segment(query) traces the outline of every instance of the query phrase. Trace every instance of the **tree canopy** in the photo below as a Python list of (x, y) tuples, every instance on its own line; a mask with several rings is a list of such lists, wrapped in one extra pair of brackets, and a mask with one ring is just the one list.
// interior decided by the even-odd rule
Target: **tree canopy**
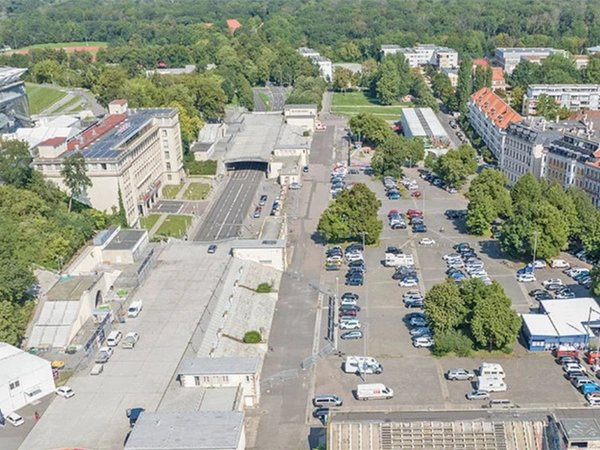
[(468, 176), (475, 174), (477, 169), (476, 154), (475, 150), (468, 145), (462, 143), (457, 150), (451, 149), (445, 154), (437, 158), (433, 166), (433, 171), (447, 184), (458, 189), (462, 187)]
[(390, 175), (399, 178), (402, 174), (402, 169), (405, 164), (411, 162), (415, 164), (424, 158), (424, 148), (421, 141), (408, 139), (403, 136), (392, 134), (376, 148), (375, 153), (372, 158), (371, 165), (376, 175)]

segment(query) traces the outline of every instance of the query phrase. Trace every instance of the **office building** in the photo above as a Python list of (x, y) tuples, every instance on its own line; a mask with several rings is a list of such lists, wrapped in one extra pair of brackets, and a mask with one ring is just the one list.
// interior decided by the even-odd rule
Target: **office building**
[(528, 87), (523, 104), (523, 108), (524, 114), (531, 115), (535, 115), (537, 102), (540, 96), (544, 94), (555, 100), (560, 106), (573, 111), (583, 109), (598, 110), (600, 105), (600, 85), (596, 84), (533, 84)]
[(307, 57), (311, 59), (316, 65), (318, 65), (322, 76), (326, 81), (331, 82), (333, 79), (333, 65), (331, 60), (325, 57), (321, 56), (318, 52), (313, 49), (305, 47), (302, 47), (297, 50), (303, 57)]
[(426, 65), (430, 65), (442, 69), (451, 69), (458, 68), (458, 53), (453, 49), (447, 47), (437, 46), (433, 44), (420, 44), (415, 47), (405, 48), (394, 45), (381, 45), (381, 53), (385, 56), (398, 53), (402, 53), (409, 63), (410, 68), (416, 68)]
[(0, 67), (0, 134), (9, 133), (13, 133), (18, 129), (22, 127), (32, 127), (32, 121), (30, 116), (28, 100), (24, 82), (20, 81), (20, 77), (28, 70), (26, 69), (4, 67)]
[(511, 75), (514, 69), (524, 58), (531, 61), (535, 60), (538, 62), (547, 57), (554, 54), (560, 54), (566, 57), (567, 53), (566, 51), (552, 48), (497, 48), (495, 51), (495, 57), (494, 57), (496, 64), (503, 68), (506, 75)]
[(119, 197), (121, 197), (128, 223), (132, 225), (136, 224), (141, 216), (146, 215), (161, 195), (163, 187), (168, 184), (180, 184), (183, 176), (182, 149), (178, 110), (173, 108), (147, 109), (128, 109), (126, 100), (116, 100), (109, 105), (109, 116), (87, 128), (80, 134), (69, 139), (61, 138), (53, 138), (40, 143), (34, 151), (33, 167), (44, 174), (47, 179), (54, 182), (62, 189), (66, 190), (61, 173), (65, 159), (80, 151), (86, 161), (87, 175), (93, 184), (78, 200), (88, 204), (96, 209), (109, 212), (114, 208), (119, 208)]
[(505, 102), (489, 88), (485, 87), (470, 96), (468, 112), (469, 116), (469, 121), (473, 128), (485, 143), (490, 151), (498, 160), (502, 160), (502, 150), (504, 145), (505, 131), (510, 123), (522, 120), (522, 117), (517, 113)]

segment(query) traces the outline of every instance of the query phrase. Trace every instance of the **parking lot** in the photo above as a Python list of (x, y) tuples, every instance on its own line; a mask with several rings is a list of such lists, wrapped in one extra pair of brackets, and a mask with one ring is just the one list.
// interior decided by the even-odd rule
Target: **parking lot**
[[(520, 313), (526, 313), (537, 308), (537, 301), (527, 294), (533, 289), (541, 288), (544, 280), (559, 278), (579, 296), (588, 296), (587, 291), (558, 269), (540, 269), (535, 271), (536, 283), (517, 283), (516, 272), (522, 265), (502, 259), (496, 240), (464, 235), (464, 219), (448, 219), (443, 213), (449, 209), (467, 209), (468, 201), (460, 194), (451, 194), (420, 179), (414, 168), (407, 176), (417, 180), (422, 198), (412, 198), (408, 190), (400, 200), (387, 200), (382, 183), (364, 175), (347, 175), (346, 182), (365, 181), (383, 203), (378, 216), (385, 223), (380, 245), (375, 248), (367, 248), (364, 255), (367, 272), (363, 286), (344, 286), (344, 271), (326, 273), (323, 277), (328, 285), (335, 286), (338, 277), (340, 295), (346, 292), (358, 293), (361, 310), (358, 314), (364, 335), (363, 339), (346, 341), (340, 340), (339, 347), (342, 357), (332, 356), (318, 363), (315, 393), (329, 393), (338, 395), (344, 399), (344, 410), (372, 410), (448, 409), (481, 408), (486, 401), (468, 401), (464, 395), (476, 388), (475, 383), (464, 381), (449, 382), (445, 378), (446, 371), (452, 368), (475, 370), (484, 362), (499, 362), (505, 370), (508, 391), (493, 393), (491, 399), (509, 399), (519, 407), (580, 407), (586, 404), (585, 398), (565, 379), (563, 370), (549, 353), (529, 354), (520, 344), (515, 343), (513, 356), (458, 358), (452, 357), (436, 358), (431, 355), (428, 349), (413, 347), (405, 315), (419, 309), (406, 309), (402, 301), (402, 295), (409, 290), (419, 289), (424, 295), (433, 285), (444, 281), (446, 265), (441, 256), (453, 252), (453, 244), (468, 242), (483, 261), (490, 278), (499, 282), (513, 302), (514, 309)], [(341, 368), (345, 355), (372, 356), (385, 367), (381, 375), (366, 375), (366, 383), (382, 383), (394, 389), (394, 398), (386, 401), (358, 402), (351, 393), (362, 380), (358, 375), (344, 373)], [(403, 288), (391, 277), (395, 269), (382, 265), (386, 246), (396, 246), (413, 255), (418, 272), (419, 288)], [(388, 225), (388, 212), (393, 208), (405, 213), (410, 208), (423, 210), (427, 232), (413, 234), (411, 228), (392, 230)], [(561, 255), (573, 265), (589, 267), (570, 255)], [(435, 239), (435, 245), (421, 246), (418, 242), (424, 237)], [(323, 314), (321, 337), (325, 335), (327, 314)]]

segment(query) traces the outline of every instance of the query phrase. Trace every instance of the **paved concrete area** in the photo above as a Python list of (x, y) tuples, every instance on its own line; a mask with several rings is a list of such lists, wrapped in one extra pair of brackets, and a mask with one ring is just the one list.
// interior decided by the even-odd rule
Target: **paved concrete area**
[(151, 213), (170, 214), (177, 214), (181, 213), (185, 205), (184, 201), (162, 199), (156, 203), (152, 209)]
[(25, 450), (71, 447), (81, 447), (97, 449), (123, 449), (123, 442), (130, 428), (124, 412), (129, 407), (142, 407), (150, 411), (156, 410), (171, 380), (206, 305), (210, 292), (214, 291), (230, 257), (226, 250), (207, 256), (205, 245), (173, 242), (165, 245), (159, 253), (152, 274), (136, 293), (133, 299), (144, 299), (144, 308), (139, 317), (113, 326), (125, 334), (130, 331), (137, 331), (140, 335), (140, 340), (135, 349), (127, 350), (118, 347), (100, 376), (90, 376), (88, 370), (75, 375), (67, 383), (77, 394), (71, 399), (56, 398), (20, 447)]
[[(220, 196), (214, 202), (205, 217), (203, 223), (193, 240), (198, 241), (207, 241), (218, 240), (233, 237), (237, 237), (240, 233), (245, 217), (253, 212), (253, 203), (257, 201), (255, 194), (260, 183), (266, 174), (257, 167), (244, 170), (237, 170), (232, 172), (221, 192)], [(269, 214), (265, 210), (264, 214)]]

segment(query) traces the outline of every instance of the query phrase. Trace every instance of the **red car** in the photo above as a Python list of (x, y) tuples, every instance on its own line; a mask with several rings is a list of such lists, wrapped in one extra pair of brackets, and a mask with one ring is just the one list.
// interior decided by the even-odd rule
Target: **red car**
[(420, 191), (415, 191), (411, 193), (411, 197), (420, 198), (422, 196), (422, 192)]
[(407, 215), (412, 218), (413, 217), (422, 217), (423, 215), (422, 211), (415, 209), (410, 209), (407, 211)]
[(262, 208), (259, 206), (255, 208), (254, 214), (254, 218), (260, 218), (262, 212)]
[(399, 212), (397, 210), (393, 209), (391, 209), (388, 214), (388, 217), (393, 216), (391, 215), (399, 214)]

